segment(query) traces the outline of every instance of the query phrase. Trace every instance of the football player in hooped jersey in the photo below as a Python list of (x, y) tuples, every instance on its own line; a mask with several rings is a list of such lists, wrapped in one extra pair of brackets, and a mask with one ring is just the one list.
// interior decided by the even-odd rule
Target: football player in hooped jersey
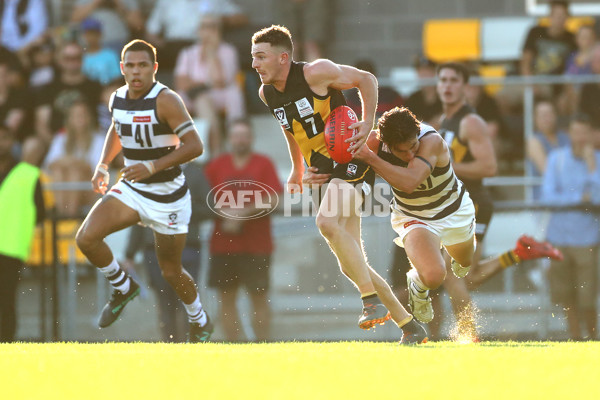
[[(326, 149), (324, 137), (324, 123), (332, 110), (346, 103), (341, 91), (355, 87), (360, 91), (363, 108), (362, 120), (348, 127), (357, 131), (350, 141), (356, 142), (347, 150), (353, 153), (362, 146), (373, 125), (377, 101), (377, 80), (372, 74), (349, 66), (336, 64), (329, 60), (320, 59), (310, 63), (293, 61), (293, 45), (291, 35), (285, 27), (274, 25), (256, 32), (252, 39), (252, 65), (259, 75), (262, 83), (258, 94), (280, 124), (288, 144), (292, 165), (286, 188), (292, 193), (302, 190), (302, 185), (326, 185), (325, 193), (316, 218), (316, 224), (337, 258), (342, 272), (357, 286), (363, 301), (363, 312), (359, 319), (359, 326), (363, 329), (368, 329), (391, 318), (404, 332), (402, 343), (419, 343), (426, 340), (424, 328), (417, 324), (396, 298), (388, 285), (375, 270), (368, 265), (362, 246), (359, 209), (363, 191), (368, 193), (374, 177), (371, 167), (361, 162), (353, 160), (348, 164), (334, 164)], [(303, 159), (309, 167), (305, 171)], [(350, 208), (351, 212), (344, 214)]]
[[(77, 244), (89, 261), (102, 271), (113, 287), (112, 297), (104, 308), (99, 320), (100, 328), (110, 326), (118, 317), (127, 303), (140, 293), (140, 287), (119, 265), (103, 239), (109, 234), (140, 222), (154, 230), (157, 257), (163, 276), (173, 288), (183, 303), (190, 323), (189, 342), (207, 341), (214, 328), (201, 304), (195, 282), (180, 263), (191, 214), (191, 198), (180, 165), (201, 155), (203, 146), (188, 112), (177, 94), (154, 79), (157, 69), (155, 48), (143, 40), (134, 40), (124, 47), (121, 57), (121, 69), (126, 85), (114, 92), (108, 104), (114, 120), (107, 134), (103, 151), (92, 179), (93, 190), (106, 196), (97, 202), (84, 221), (77, 234)], [(122, 171), (122, 179), (107, 192), (108, 176), (108, 165), (120, 151), (124, 151), (125, 167)]]
[(461, 268), (470, 268), (475, 248), (475, 208), (463, 184), (456, 176), (453, 170), (448, 146), (442, 137), (431, 127), (418, 121), (409, 109), (397, 107), (384, 113), (378, 122), (378, 131), (371, 132), (366, 145), (358, 150), (354, 157), (367, 163), (392, 186), (394, 197), (392, 205), (392, 227), (400, 236), (393, 241), (404, 248), (413, 267), (407, 274), (409, 303), (415, 316), (422, 322), (430, 322), (434, 315), (429, 291), (442, 285), (446, 277), (446, 263), (439, 249), (442, 245)]

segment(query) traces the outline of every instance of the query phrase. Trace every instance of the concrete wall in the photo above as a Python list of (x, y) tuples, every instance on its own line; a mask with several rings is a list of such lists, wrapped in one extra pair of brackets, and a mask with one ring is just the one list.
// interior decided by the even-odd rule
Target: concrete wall
[[(428, 19), (497, 17), (504, 16), (525, 16), (525, 0), (328, 0), (332, 3), (332, 14), (336, 16), (332, 20), (332, 42), (329, 46), (328, 56), (337, 62), (351, 64), (357, 59), (366, 57), (377, 60), (376, 66), (379, 74), (386, 75), (393, 66), (409, 66), (412, 56), (421, 51), (421, 38), (423, 22)], [(285, 0), (241, 0), (237, 2), (247, 11), (252, 22), (261, 25), (275, 23), (270, 5), (275, 1)]]

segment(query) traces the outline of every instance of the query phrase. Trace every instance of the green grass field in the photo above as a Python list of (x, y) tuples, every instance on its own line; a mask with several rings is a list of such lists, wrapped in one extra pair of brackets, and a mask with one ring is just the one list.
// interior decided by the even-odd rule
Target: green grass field
[(401, 347), (393, 343), (351, 342), (311, 343), (231, 344), (212, 343), (201, 345), (132, 343), (114, 344), (0, 344), (0, 399), (309, 399), (545, 399), (600, 399), (600, 342), (558, 343), (547, 342), (458, 344), (451, 342), (430, 343), (419, 347)]

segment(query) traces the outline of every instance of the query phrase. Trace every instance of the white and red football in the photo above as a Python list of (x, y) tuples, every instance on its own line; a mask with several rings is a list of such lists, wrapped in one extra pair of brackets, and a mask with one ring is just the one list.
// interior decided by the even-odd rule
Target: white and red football
[(329, 115), (325, 123), (324, 135), (328, 152), (333, 160), (342, 164), (352, 161), (352, 154), (346, 150), (351, 146), (353, 142), (346, 143), (345, 140), (352, 137), (355, 133), (354, 129), (351, 130), (347, 128), (358, 121), (356, 114), (350, 107), (343, 105), (334, 109)]

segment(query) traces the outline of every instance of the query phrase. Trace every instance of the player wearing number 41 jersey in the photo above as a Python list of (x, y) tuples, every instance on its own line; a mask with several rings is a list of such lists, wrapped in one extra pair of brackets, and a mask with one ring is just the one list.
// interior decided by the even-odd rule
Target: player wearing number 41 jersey
[[(177, 94), (155, 80), (157, 68), (155, 47), (144, 41), (134, 40), (125, 46), (122, 52), (121, 70), (127, 83), (112, 95), (108, 105), (114, 120), (106, 136), (104, 148), (92, 180), (93, 190), (104, 195), (92, 209), (77, 233), (77, 244), (92, 264), (99, 268), (113, 286), (113, 295), (102, 311), (98, 324), (102, 329), (114, 323), (127, 304), (140, 293), (139, 285), (120, 267), (103, 239), (110, 234), (137, 223), (150, 227), (154, 232), (157, 258), (164, 277), (184, 304), (190, 323), (189, 342), (207, 341), (214, 329), (201, 305), (195, 282), (180, 264), (191, 214), (191, 198), (180, 165), (202, 154), (203, 146), (188, 112)], [(108, 165), (122, 149), (126, 165), (122, 172), (122, 179), (106, 193), (109, 180)]]

